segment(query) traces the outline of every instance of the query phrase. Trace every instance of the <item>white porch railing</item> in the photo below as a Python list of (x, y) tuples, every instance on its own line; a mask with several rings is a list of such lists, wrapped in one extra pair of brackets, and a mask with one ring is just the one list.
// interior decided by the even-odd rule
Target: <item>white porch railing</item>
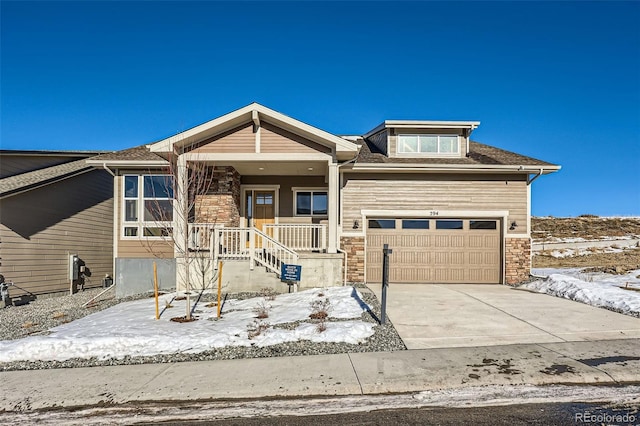
[(298, 251), (326, 251), (327, 247), (327, 225), (323, 224), (265, 224), (263, 227), (263, 232), (293, 250)]
[(259, 230), (255, 228), (224, 227), (220, 228), (210, 228), (210, 240), (206, 248), (200, 245), (200, 249), (209, 249), (214, 263), (217, 267), (218, 259), (249, 259), (251, 270), (256, 262), (269, 270), (279, 275), (283, 263), (289, 264), (297, 261), (299, 257), (297, 253)]
[(213, 232), (216, 227), (220, 228), (223, 226), (210, 223), (188, 223), (188, 248), (191, 250), (210, 250), (210, 243)]

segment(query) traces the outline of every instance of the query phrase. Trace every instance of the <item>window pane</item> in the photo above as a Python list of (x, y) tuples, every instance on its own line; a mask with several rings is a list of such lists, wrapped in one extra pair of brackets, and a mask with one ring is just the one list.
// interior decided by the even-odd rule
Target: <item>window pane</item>
[(425, 153), (438, 153), (438, 145), (437, 136), (420, 136), (420, 152)]
[(137, 210), (137, 200), (125, 200), (125, 221), (137, 221), (138, 217)]
[(171, 200), (145, 200), (144, 205), (145, 210), (144, 213), (144, 221), (173, 221), (173, 211), (172, 204)]
[(246, 209), (246, 215), (249, 220), (253, 217), (252, 214), (253, 203), (252, 202), (252, 192), (247, 190), (246, 195), (246, 205), (245, 203)]
[(458, 151), (457, 140), (457, 136), (440, 136), (440, 153), (457, 153)]
[(327, 215), (327, 192), (313, 192), (313, 215)]
[(418, 152), (418, 136), (413, 136), (401, 135), (397, 137), (400, 148), (400, 152), (405, 153), (413, 153)]
[(461, 220), (437, 220), (436, 223), (436, 229), (453, 229), (457, 230), (459, 229), (463, 229), (463, 221)]
[(296, 192), (296, 214), (301, 215), (311, 215), (311, 192)]
[(273, 203), (273, 194), (271, 193), (256, 193), (256, 204), (259, 205), (272, 205)]
[(425, 219), (411, 219), (409, 220), (402, 220), (402, 228), (405, 229), (429, 229), (429, 220)]
[(368, 221), (368, 227), (372, 229), (395, 229), (395, 219), (373, 219)]
[(127, 236), (137, 236), (138, 234), (138, 228), (136, 227), (125, 227), (124, 230), (124, 235)]
[(471, 220), (470, 223), (470, 229), (476, 229), (493, 230), (497, 229), (497, 225), (496, 221), (478, 220)]
[(128, 198), (138, 198), (138, 176), (125, 176), (124, 179), (125, 190), (124, 191), (124, 196)]
[(172, 228), (154, 227), (145, 227), (143, 233), (144, 236), (153, 236), (157, 237), (168, 236), (172, 232)]
[(167, 175), (154, 175), (150, 176), (144, 176), (144, 197), (149, 198), (173, 198), (173, 193), (171, 177)]

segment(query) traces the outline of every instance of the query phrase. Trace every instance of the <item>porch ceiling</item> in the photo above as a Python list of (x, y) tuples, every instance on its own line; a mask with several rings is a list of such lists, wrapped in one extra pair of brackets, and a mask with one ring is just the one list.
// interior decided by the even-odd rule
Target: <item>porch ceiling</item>
[(243, 162), (233, 161), (227, 162), (215, 162), (215, 166), (229, 166), (233, 167), (242, 175), (255, 175), (278, 176), (282, 175), (305, 176), (327, 176), (328, 170), (328, 166), (327, 162), (308, 161), (270, 162), (248, 161)]

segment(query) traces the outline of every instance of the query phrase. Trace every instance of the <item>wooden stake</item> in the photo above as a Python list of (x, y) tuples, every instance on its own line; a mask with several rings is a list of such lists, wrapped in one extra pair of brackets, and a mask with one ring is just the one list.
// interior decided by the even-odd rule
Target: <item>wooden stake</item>
[(154, 275), (154, 286), (155, 302), (155, 306), (156, 320), (160, 319), (159, 318), (159, 307), (158, 292), (157, 271), (157, 267), (156, 262), (153, 263)]
[(221, 291), (222, 273), (222, 269), (223, 265), (222, 261), (219, 261), (218, 276), (218, 283), (217, 304), (217, 318), (221, 318)]

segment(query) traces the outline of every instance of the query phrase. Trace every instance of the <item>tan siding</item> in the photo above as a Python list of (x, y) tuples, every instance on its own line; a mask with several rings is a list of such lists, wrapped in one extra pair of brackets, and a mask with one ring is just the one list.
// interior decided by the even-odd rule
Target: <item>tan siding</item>
[(122, 208), (121, 199), (122, 185), (122, 176), (116, 176), (117, 186), (115, 198), (118, 204), (117, 213), (117, 222), (119, 225), (116, 231), (118, 236), (118, 247), (116, 257), (123, 258), (152, 258), (156, 257), (163, 258), (174, 258), (173, 244), (169, 241), (158, 240), (130, 239), (124, 239), (122, 236), (123, 231), (121, 222)]
[(260, 149), (261, 153), (316, 153), (314, 152), (330, 153), (331, 149), (323, 145), (310, 141), (292, 133), (276, 127), (267, 123), (262, 123)]
[[(0, 202), (1, 225), (0, 230), (2, 264), (0, 270), (6, 279), (36, 294), (68, 291), (70, 287), (68, 276), (68, 254), (78, 254), (92, 274), (85, 287), (99, 287), (105, 274), (113, 275), (112, 267), (113, 251), (113, 217), (112, 177), (104, 171), (95, 171), (5, 199)], [(17, 288), (11, 288), (11, 296), (22, 294)]]
[(75, 158), (64, 156), (46, 156), (24, 155), (10, 155), (4, 154), (0, 156), (0, 178), (2, 178), (49, 167), (77, 160), (82, 157)]
[(509, 210), (508, 223), (515, 221), (519, 224), (514, 232), (519, 234), (527, 233), (527, 186), (522, 177), (478, 176), (452, 175), (389, 175), (377, 177), (373, 175), (356, 177), (352, 175), (345, 183), (343, 191), (344, 217), (343, 228), (345, 232), (352, 232), (353, 220), (361, 221), (361, 210), (505, 210)]
[(253, 126), (250, 122), (244, 125), (232, 130), (216, 136), (198, 145), (200, 146), (192, 151), (199, 153), (255, 153), (255, 135), (253, 131)]
[(460, 136), (460, 156), (463, 157), (466, 155), (467, 145), (467, 138), (463, 137), (461, 131), (457, 129), (403, 129), (399, 130), (396, 130), (389, 135), (389, 157), (400, 157), (404, 155), (400, 154), (397, 154), (397, 134), (456, 134)]

